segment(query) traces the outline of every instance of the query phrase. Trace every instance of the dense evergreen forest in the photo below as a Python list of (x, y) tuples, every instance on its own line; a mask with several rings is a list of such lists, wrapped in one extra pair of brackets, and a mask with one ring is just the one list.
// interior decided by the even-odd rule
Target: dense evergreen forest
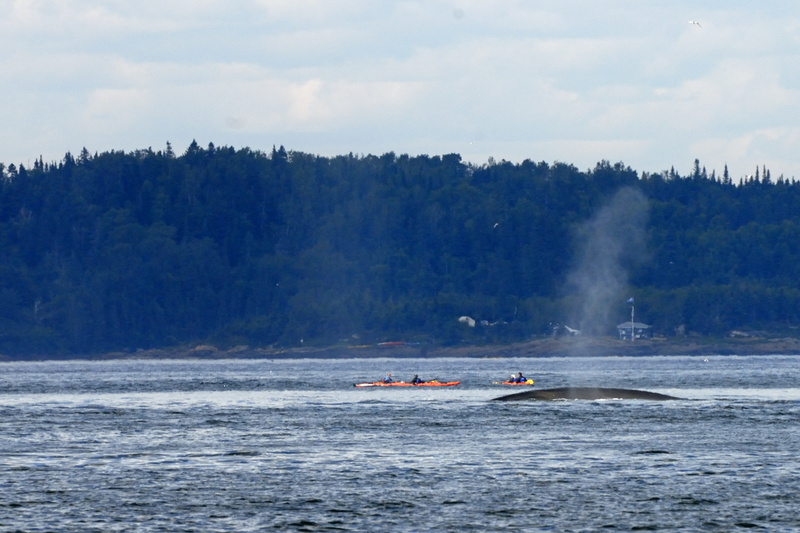
[(743, 180), (706, 172), (696, 160), (692, 175), (640, 172), (604, 161), (586, 172), (564, 163), (492, 161), (479, 166), (464, 163), (458, 154), (436, 156), (381, 155), (322, 157), (278, 148), (268, 152), (193, 144), (180, 156), (167, 144), (165, 150), (68, 155), (59, 163), (36, 161), (32, 168), (0, 164), (0, 353), (17, 356), (47, 353), (69, 355), (208, 342), (220, 345), (287, 346), (396, 341), (438, 343), (511, 341), (552, 334), (554, 323), (566, 324), (592, 335), (616, 335), (615, 325), (631, 318), (628, 299), (634, 296), (636, 317), (662, 335), (726, 335), (732, 330), (764, 330), (789, 335), (800, 322), (800, 183), (759, 170)]

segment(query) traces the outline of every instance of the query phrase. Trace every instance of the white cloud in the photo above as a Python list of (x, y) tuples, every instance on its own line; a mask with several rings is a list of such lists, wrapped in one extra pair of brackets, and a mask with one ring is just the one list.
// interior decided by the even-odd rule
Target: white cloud
[[(613, 0), (594, 7), (574, 0), (555, 3), (533, 0), (405, 0), (396, 2), (305, 0), (197, 1), (0, 0), (0, 65), (5, 77), (0, 128), (0, 162), (23, 162), (42, 153), (46, 159), (59, 159), (65, 151), (118, 149), (131, 150), (172, 141), (176, 148), (193, 140), (262, 148), (281, 143), (292, 149), (328, 155), (345, 152), (459, 153), (479, 164), (489, 159), (561, 161), (591, 168), (599, 159), (620, 160), (643, 172), (675, 168), (688, 173), (695, 157), (720, 172), (726, 161), (734, 176), (766, 163), (773, 173), (800, 177), (800, 163), (792, 157), (800, 111), (796, 59), (800, 52), (799, 23), (792, 4), (782, 1), (756, 5), (738, 1), (700, 6), (685, 0), (669, 3)], [(702, 29), (686, 23), (689, 19), (702, 20)]]
[(753, 174), (756, 168), (766, 167), (771, 170), (773, 180), (782, 174), (787, 178), (800, 176), (782, 170), (797, 165), (797, 148), (800, 144), (800, 127), (776, 127), (750, 131), (738, 136), (702, 139), (694, 144), (693, 148), (697, 153), (708, 154), (708, 160), (701, 160), (703, 164), (717, 169), (719, 175), (726, 164), (730, 167), (732, 179)]
[(116, 130), (134, 125), (138, 117), (150, 112), (152, 95), (147, 90), (137, 89), (98, 89), (90, 93), (86, 108), (85, 124), (95, 131), (101, 131)]

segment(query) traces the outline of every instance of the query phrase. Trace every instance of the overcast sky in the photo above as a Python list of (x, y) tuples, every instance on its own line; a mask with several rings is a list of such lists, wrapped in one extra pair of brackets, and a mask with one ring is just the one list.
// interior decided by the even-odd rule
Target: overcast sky
[(179, 155), (193, 141), (268, 151), (274, 145), (319, 155), (405, 153), (410, 155), (460, 153), (465, 160), (482, 165), (489, 160), (565, 162), (586, 170), (601, 160), (621, 161), (638, 171), (657, 172), (673, 167), (682, 174), (690, 173), (695, 159), (720, 175), (726, 162), (734, 180), (766, 164), (773, 176), (800, 177), (800, 4), (795, 0), (669, 0), (238, 0), (0, 0), (0, 162), (30, 165), (40, 154), (46, 162), (62, 161), (65, 152), (163, 149), (168, 140)]

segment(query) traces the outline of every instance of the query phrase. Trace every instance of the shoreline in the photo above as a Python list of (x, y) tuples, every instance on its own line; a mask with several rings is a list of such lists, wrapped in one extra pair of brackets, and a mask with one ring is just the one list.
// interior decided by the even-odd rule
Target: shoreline
[(11, 357), (0, 355), (0, 361), (95, 360), (154, 359), (304, 359), (397, 358), (442, 358), (447, 357), (470, 358), (602, 357), (671, 356), (760, 355), (800, 355), (800, 338), (703, 338), (699, 337), (672, 339), (659, 338), (625, 341), (609, 337), (569, 337), (553, 338), (549, 337), (514, 343), (497, 345), (439, 346), (428, 344), (389, 343), (385, 345), (280, 348), (239, 346), (225, 350), (209, 344), (133, 351), (121, 351), (73, 357), (57, 356), (39, 356)]

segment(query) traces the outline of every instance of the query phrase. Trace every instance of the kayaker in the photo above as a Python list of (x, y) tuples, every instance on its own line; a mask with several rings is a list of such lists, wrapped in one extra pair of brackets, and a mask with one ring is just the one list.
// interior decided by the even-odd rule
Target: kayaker
[(423, 380), (420, 379), (417, 374), (415, 374), (411, 381), (412, 384), (416, 384), (423, 383)]
[(391, 373), (387, 373), (387, 374), (383, 379), (383, 383), (390, 383), (394, 382), (394, 381), (391, 376)]
[(510, 383), (515, 383), (516, 381), (516, 376), (513, 374), (512, 373), (508, 381)]
[(518, 372), (518, 374), (516, 378), (516, 382), (519, 383), (524, 383), (528, 379), (524, 377), (521, 372)]

